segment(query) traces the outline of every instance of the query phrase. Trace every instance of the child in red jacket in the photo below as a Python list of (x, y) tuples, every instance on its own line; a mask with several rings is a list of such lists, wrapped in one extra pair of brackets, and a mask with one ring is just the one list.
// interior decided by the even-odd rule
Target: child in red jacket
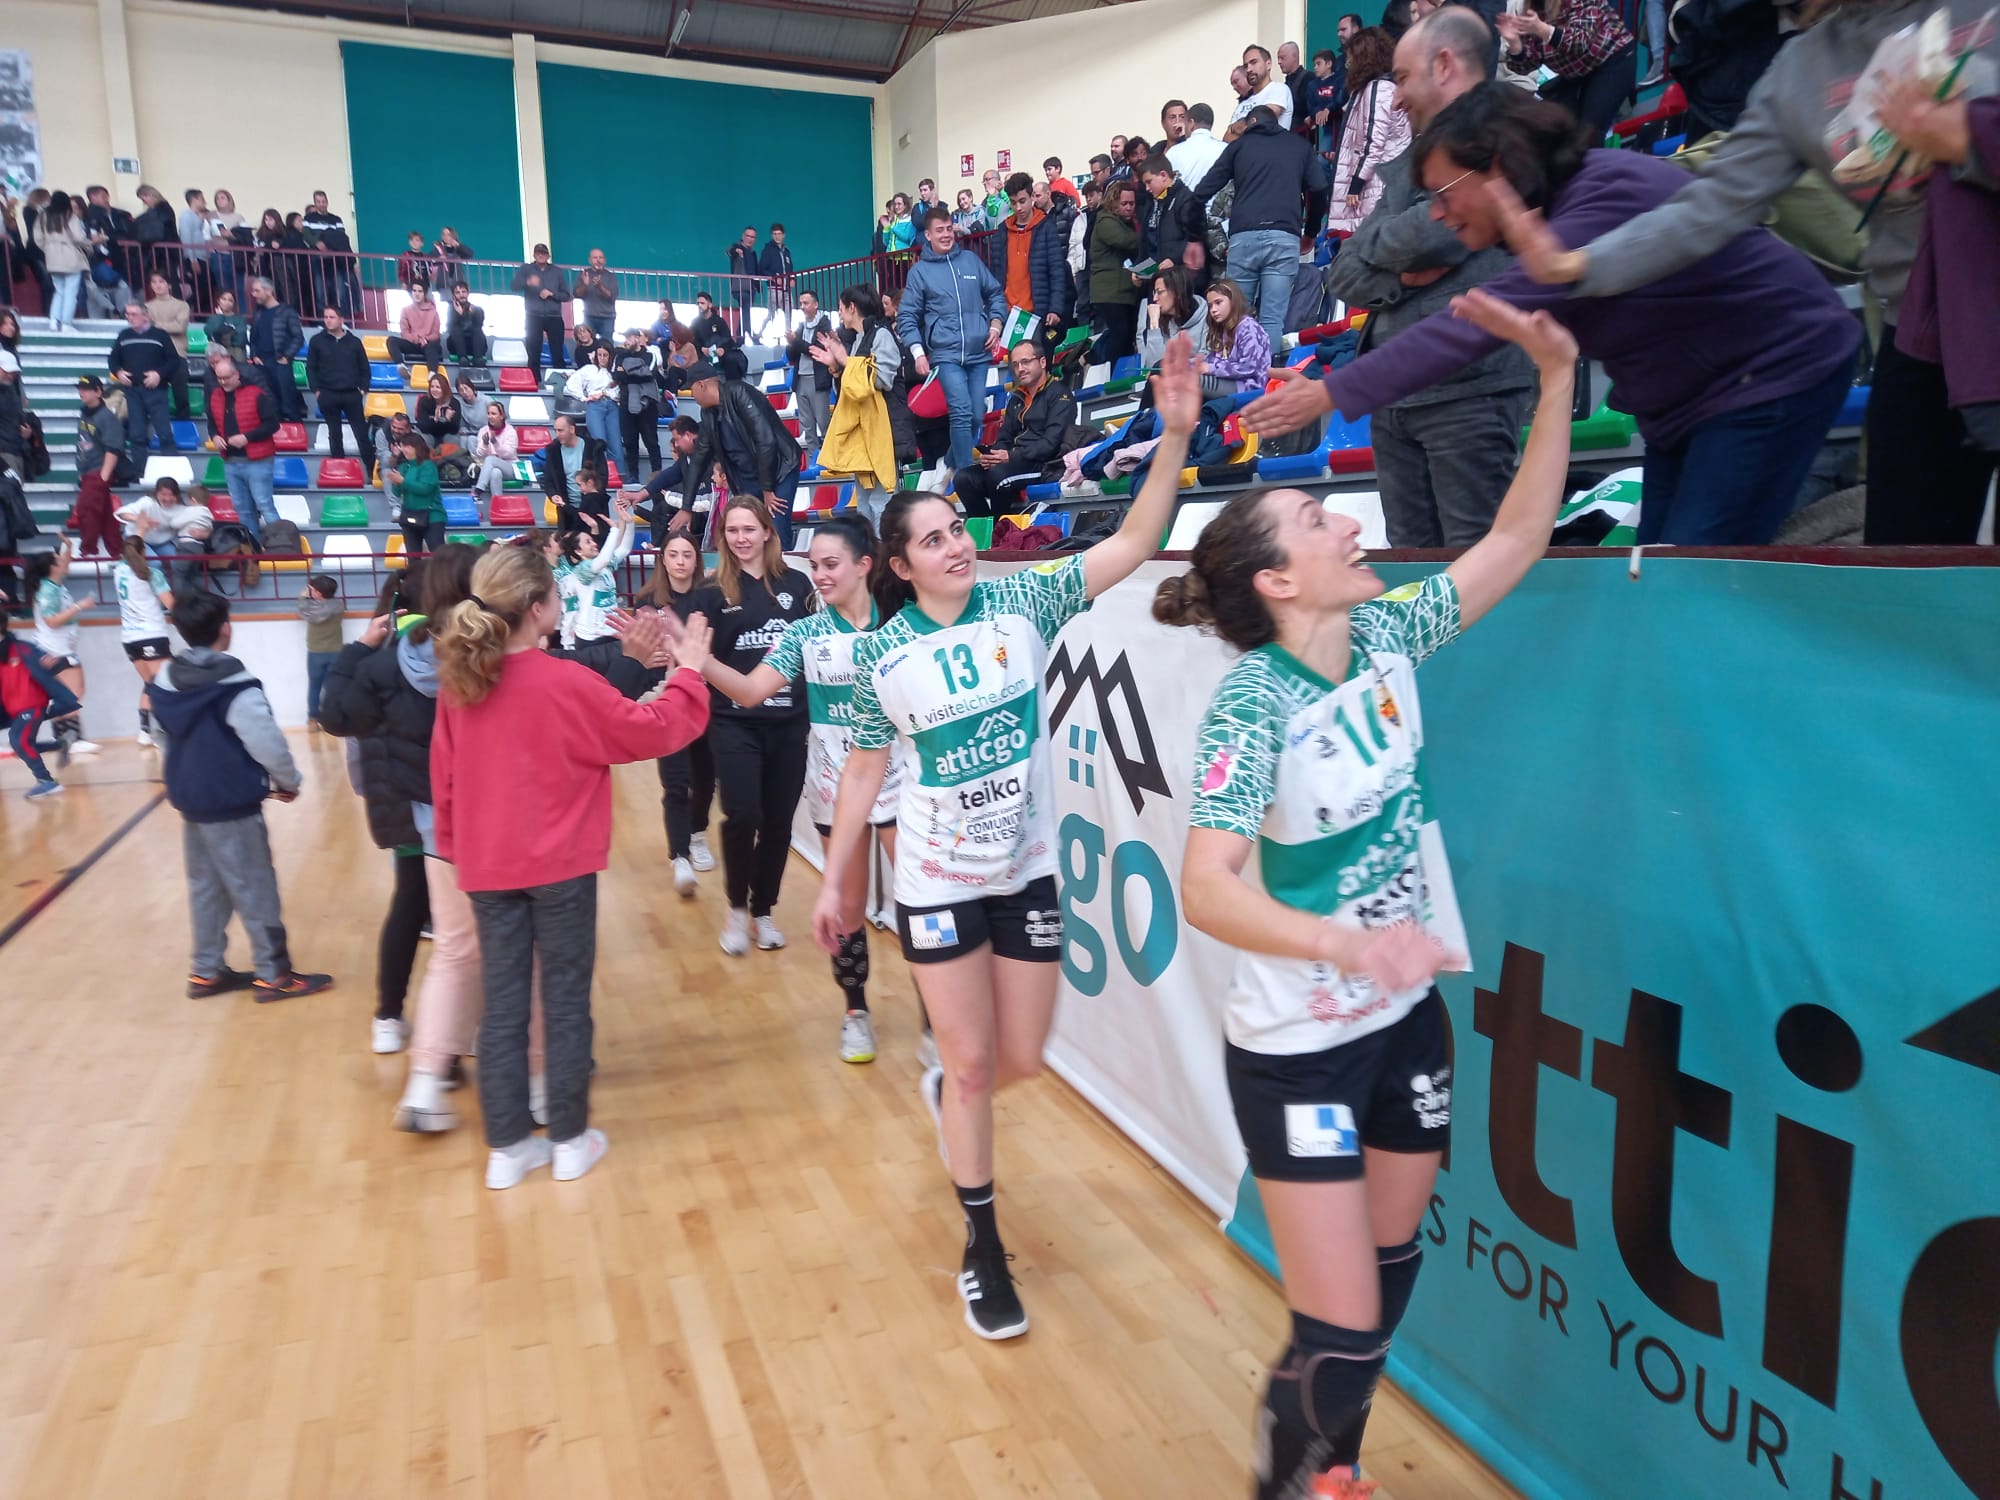
[[(36, 784), (25, 795), (32, 800), (62, 793), (62, 785), (47, 768), (35, 745), (42, 722), (53, 714), (57, 719), (79, 711), (77, 700), (46, 665), (43, 652), (34, 643), (16, 638), (7, 630), (4, 618), (0, 618), (0, 716), (5, 718), (8, 740), (17, 758), (32, 771)], [(59, 752), (58, 759), (66, 762), (67, 750)]]
[[(478, 1052), (480, 1097), (489, 1149), (487, 1187), (512, 1188), (529, 1170), (552, 1163), (557, 1180), (577, 1179), (603, 1158), (605, 1133), (587, 1126), (593, 1033), (590, 998), (595, 956), (596, 874), (607, 862), (611, 833), (610, 765), (671, 755), (697, 739), (707, 727), (709, 698), (699, 670), (708, 658), (710, 631), (699, 614), (687, 620), (673, 646), (674, 668), (656, 701), (631, 703), (597, 673), (539, 649), (560, 621), (560, 600), (548, 562), (530, 548), (504, 547), (489, 551), (473, 569), (471, 597), (432, 623), (441, 689), (431, 751), (436, 848), (452, 864), (477, 916), (486, 1002)], [(531, 985), (539, 958), (546, 1039), (547, 1138), (535, 1138), (529, 1107), (528, 1033)], [(647, 661), (661, 656), (673, 627), (657, 615), (642, 617), (626, 633), (627, 652)]]

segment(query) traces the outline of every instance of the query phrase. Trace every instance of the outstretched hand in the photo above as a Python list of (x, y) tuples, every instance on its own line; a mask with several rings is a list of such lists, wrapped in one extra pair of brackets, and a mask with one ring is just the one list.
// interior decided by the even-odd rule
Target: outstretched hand
[(678, 639), (674, 642), (674, 654), (678, 665), (703, 674), (711, 658), (713, 632), (704, 615), (696, 611), (682, 623)]
[(1580, 351), (1572, 333), (1545, 310), (1529, 312), (1477, 288), (1451, 299), (1452, 316), (1471, 323), (1491, 335), (1521, 347), (1534, 360), (1540, 370), (1571, 371)]
[(1415, 922), (1405, 921), (1381, 928), (1369, 929), (1358, 946), (1353, 959), (1354, 971), (1367, 974), (1385, 995), (1407, 991), (1431, 980), (1440, 970), (1463, 966), (1463, 956), (1446, 953), (1442, 946)]
[(1332, 400), (1323, 382), (1294, 367), (1272, 369), (1272, 376), (1282, 382), (1277, 388), (1249, 404), (1242, 412), (1242, 426), (1263, 438), (1269, 438), (1293, 431), (1332, 411)]
[(675, 654), (668, 629), (660, 613), (656, 611), (643, 611), (636, 614), (615, 610), (606, 616), (606, 625), (620, 638), (622, 654), (648, 668), (662, 668), (673, 664)]
[(1485, 186), (1507, 246), (1537, 283), (1556, 285), (1571, 284), (1581, 280), (1588, 267), (1587, 252), (1567, 250), (1537, 210), (1528, 209), (1506, 179), (1495, 176)]
[(1184, 437), (1191, 433), (1201, 418), (1202, 394), (1199, 375), (1190, 340), (1185, 334), (1177, 334), (1167, 342), (1158, 370), (1152, 377), (1153, 404), (1161, 420), (1163, 432), (1174, 433)]

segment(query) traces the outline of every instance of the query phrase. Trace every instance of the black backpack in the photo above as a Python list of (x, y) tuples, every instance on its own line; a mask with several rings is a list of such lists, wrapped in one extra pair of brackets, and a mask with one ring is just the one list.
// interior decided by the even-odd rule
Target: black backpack
[(303, 539), (297, 525), (289, 520), (280, 519), (266, 524), (263, 534), (261, 551), (266, 554), (302, 555), (304, 551)]

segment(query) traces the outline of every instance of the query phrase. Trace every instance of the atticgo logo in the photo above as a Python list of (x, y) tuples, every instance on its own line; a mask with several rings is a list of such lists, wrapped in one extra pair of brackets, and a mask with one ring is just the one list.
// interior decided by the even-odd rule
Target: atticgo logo
[(1108, 670), (1100, 672), (1092, 647), (1073, 658), (1067, 643), (1057, 647), (1045, 674), (1052, 701), (1050, 720), (1052, 732), (1061, 726), (1087, 685), (1096, 704), (1097, 730), (1070, 735), (1068, 753), (1073, 761), (1071, 778), (1093, 786), (1096, 780), (1082, 757), (1094, 756), (1100, 736), (1136, 813), (1142, 810), (1145, 793), (1171, 797), (1171, 791), (1158, 757), (1142, 700), (1126, 653), (1120, 652)]

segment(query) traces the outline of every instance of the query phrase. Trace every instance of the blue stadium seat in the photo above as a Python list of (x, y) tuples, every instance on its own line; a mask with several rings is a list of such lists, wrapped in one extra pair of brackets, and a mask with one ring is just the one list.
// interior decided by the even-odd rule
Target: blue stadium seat
[[(1859, 426), (1863, 424), (1871, 390), (1871, 386), (1859, 385), (1849, 390), (1833, 426), (1838, 428)], [(189, 446), (184, 441), (182, 446)]]
[(397, 391), (406, 389), (399, 367), (392, 363), (372, 363), (370, 367), (371, 379), (371, 389), (378, 391), (388, 390)]
[(471, 494), (450, 493), (443, 496), (446, 525), (452, 527), (476, 526), (482, 524), (477, 502)]
[(1137, 354), (1126, 356), (1116, 361), (1113, 366), (1110, 377), (1113, 381), (1133, 377), (1142, 373), (1143, 366), (1140, 358)]
[(304, 491), (310, 487), (306, 459), (295, 455), (279, 455), (274, 461), (273, 485), (275, 489)]
[(1039, 502), (1057, 500), (1060, 496), (1061, 485), (1053, 481), (1033, 483), (1023, 489), (1023, 498)]
[(1658, 140), (1651, 148), (1653, 155), (1661, 157), (1671, 156), (1680, 150), (1686, 143), (1687, 135), (1683, 133)]
[(172, 422), (171, 427), (176, 444), (183, 450), (199, 450), (204, 440), (197, 423), (193, 420), (181, 419)]
[(1255, 475), (1261, 481), (1305, 480), (1318, 477), (1326, 473), (1329, 448), (1323, 444), (1307, 454), (1286, 456), (1260, 455), (1254, 462)]

